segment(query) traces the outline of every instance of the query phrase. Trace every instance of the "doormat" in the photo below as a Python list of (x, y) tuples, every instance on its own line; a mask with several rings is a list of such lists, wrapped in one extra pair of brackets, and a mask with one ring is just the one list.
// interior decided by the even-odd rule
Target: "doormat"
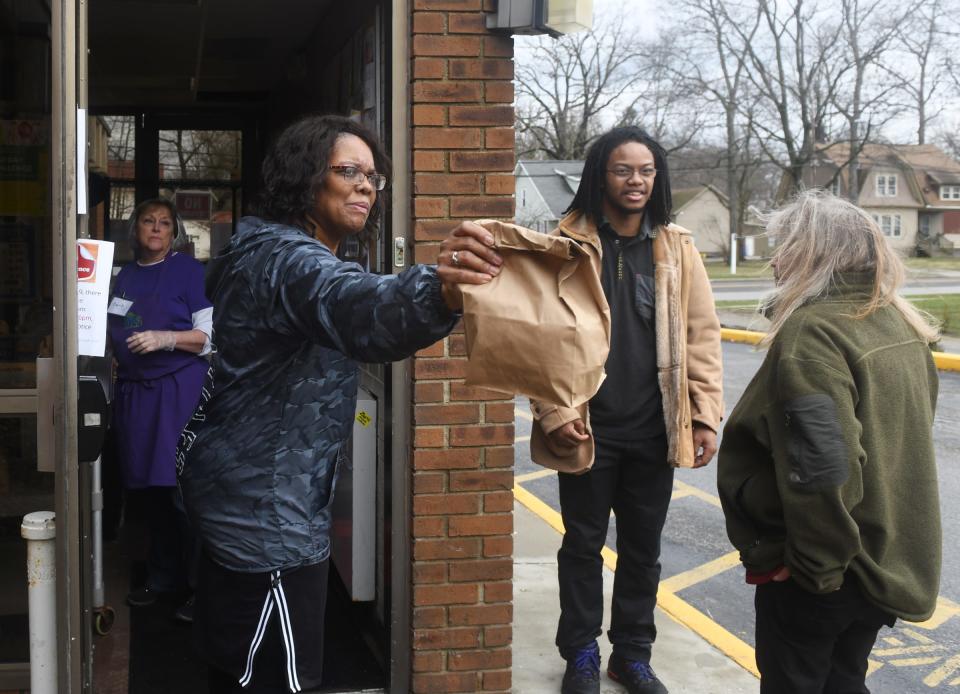
[[(131, 609), (130, 629), (129, 694), (207, 694), (207, 666), (193, 653), (191, 627), (176, 621), (172, 615), (183, 599), (175, 596), (165, 596), (151, 606)], [(357, 626), (365, 622), (360, 613), (364, 606), (353, 604), (335, 571), (331, 567), (325, 624), (324, 685), (314, 692), (339, 692), (386, 687), (387, 673), (369, 643), (373, 641), (371, 635)]]

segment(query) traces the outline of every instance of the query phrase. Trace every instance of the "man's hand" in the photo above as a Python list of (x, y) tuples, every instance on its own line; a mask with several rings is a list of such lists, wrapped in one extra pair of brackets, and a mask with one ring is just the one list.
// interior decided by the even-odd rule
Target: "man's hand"
[(494, 239), (491, 233), (481, 226), (473, 222), (464, 221), (452, 230), (441, 244), (441, 250), (437, 260), (438, 275), (442, 283), (442, 295), (449, 308), (454, 309), (462, 308), (462, 296), (457, 288), (457, 284), (485, 284), (499, 274), (503, 260), (493, 249)]
[(574, 448), (585, 442), (590, 438), (586, 431), (584, 423), (582, 419), (577, 419), (565, 424), (548, 435), (552, 443), (557, 447)]
[(693, 443), (695, 455), (693, 468), (697, 468), (705, 466), (711, 461), (717, 449), (717, 434), (713, 430), (706, 426), (701, 424), (694, 424), (693, 431)]

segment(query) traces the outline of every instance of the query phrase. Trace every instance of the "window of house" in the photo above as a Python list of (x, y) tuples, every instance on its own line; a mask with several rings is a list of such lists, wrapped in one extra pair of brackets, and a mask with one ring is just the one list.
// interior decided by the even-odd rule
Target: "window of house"
[(880, 227), (883, 234), (888, 237), (898, 238), (902, 235), (901, 222), (901, 215), (897, 214), (890, 215), (886, 214), (878, 215), (874, 213), (873, 218)]
[(960, 185), (942, 185), (940, 188), (940, 198), (943, 200), (960, 200)]
[(880, 174), (876, 176), (876, 194), (880, 197), (893, 197), (897, 195), (897, 174)]
[(929, 236), (931, 229), (931, 215), (920, 215), (918, 222), (918, 230), (921, 236)]

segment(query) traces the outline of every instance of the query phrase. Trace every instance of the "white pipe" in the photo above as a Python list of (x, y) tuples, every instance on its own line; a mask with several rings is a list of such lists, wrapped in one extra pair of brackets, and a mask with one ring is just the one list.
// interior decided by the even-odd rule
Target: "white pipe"
[(736, 274), (737, 268), (737, 259), (738, 251), (737, 247), (738, 235), (735, 233), (731, 233), (730, 238), (730, 274)]
[(30, 663), (30, 694), (57, 694), (57, 646), (56, 613), (55, 513), (47, 511), (28, 513), (22, 521), (21, 534), (27, 541), (27, 563)]
[(103, 608), (105, 601), (103, 571), (102, 515), (103, 507), (103, 494), (101, 486), (101, 458), (99, 455), (92, 465), (92, 477), (91, 481), (92, 491), (91, 517), (92, 523), (91, 533), (92, 537), (93, 568), (92, 573), (92, 607), (96, 609)]

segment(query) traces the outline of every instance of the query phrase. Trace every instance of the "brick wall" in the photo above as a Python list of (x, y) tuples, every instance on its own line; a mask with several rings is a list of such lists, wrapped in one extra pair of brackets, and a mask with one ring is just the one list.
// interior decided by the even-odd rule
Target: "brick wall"
[[(413, 481), (412, 656), (413, 692), (507, 692), (511, 688), (513, 477), (513, 403), (501, 395), (464, 386), (465, 350), (463, 333), (458, 330), (446, 340), (420, 352), (415, 359)], [(484, 13), (493, 10), (493, 0), (414, 0), (412, 22), (413, 207), (417, 262), (435, 262), (439, 241), (461, 219), (512, 218), (514, 211), (513, 49), (512, 38), (487, 32)]]

